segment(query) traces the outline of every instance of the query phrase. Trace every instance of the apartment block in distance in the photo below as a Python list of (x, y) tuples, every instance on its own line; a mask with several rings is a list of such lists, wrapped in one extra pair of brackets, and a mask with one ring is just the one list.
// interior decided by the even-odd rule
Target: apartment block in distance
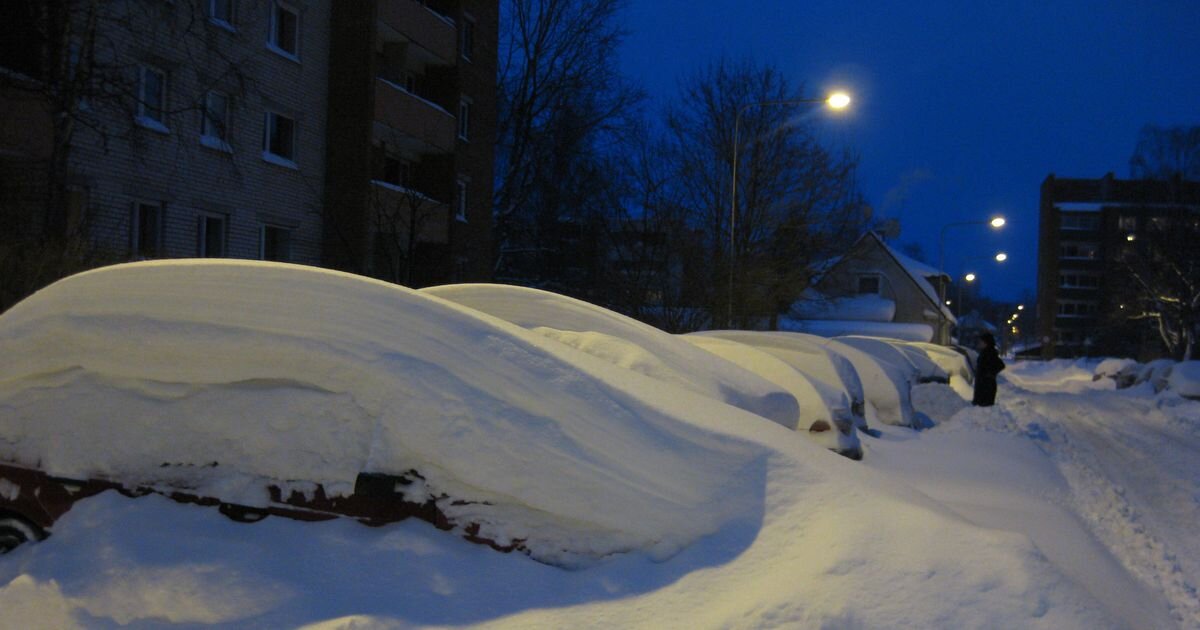
[(1157, 335), (1150, 325), (1129, 326), (1113, 315), (1125, 306), (1119, 296), (1125, 285), (1134, 281), (1119, 262), (1126, 255), (1154, 256), (1155, 235), (1169, 232), (1176, 221), (1200, 219), (1200, 183), (1181, 180), (1120, 180), (1110, 173), (1100, 179), (1073, 179), (1048, 176), (1041, 186), (1038, 267), (1038, 320), (1044, 358), (1110, 355), (1122, 355), (1149, 358), (1161, 352)]
[(333, 3), (328, 104), (325, 255), (328, 265), (412, 286), (491, 279), (491, 192), (495, 120), (495, 91), (498, 3), (493, 0), (368, 0)]

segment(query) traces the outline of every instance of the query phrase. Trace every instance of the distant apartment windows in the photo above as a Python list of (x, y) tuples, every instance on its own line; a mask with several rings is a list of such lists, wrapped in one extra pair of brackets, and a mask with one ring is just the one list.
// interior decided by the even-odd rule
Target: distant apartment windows
[(1099, 217), (1093, 214), (1063, 214), (1061, 217), (1061, 228), (1064, 230), (1094, 230), (1098, 229), (1099, 223)]
[(297, 60), (299, 59), (299, 13), (290, 5), (279, 0), (274, 0), (271, 4), (271, 10), (268, 37), (268, 47), (284, 56)]
[(199, 216), (198, 227), (198, 244), (197, 253), (198, 257), (223, 257), (227, 255), (226, 238), (227, 234), (227, 220), (224, 215), (212, 214), (203, 214)]
[(475, 23), (473, 19), (469, 18), (465, 18), (460, 22), (459, 47), (460, 56), (465, 60), (470, 61), (473, 59), (475, 32)]
[(1087, 317), (1094, 316), (1097, 311), (1097, 304), (1094, 302), (1084, 302), (1062, 301), (1057, 304), (1057, 315), (1064, 317)]
[(464, 97), (460, 100), (458, 112), (458, 137), (463, 140), (469, 140), (471, 109), (472, 109), (470, 100)]
[(275, 112), (269, 111), (265, 113), (263, 144), (263, 159), (276, 164), (296, 169), (295, 158), (295, 121), (291, 118)]
[(879, 294), (881, 289), (881, 277), (877, 274), (867, 274), (858, 276), (857, 281), (857, 294)]
[(1089, 260), (1098, 258), (1099, 245), (1095, 243), (1077, 242), (1063, 242), (1060, 246), (1060, 257), (1067, 259), (1087, 259)]
[(260, 243), (260, 256), (262, 260), (288, 262), (291, 257), (290, 245), (291, 229), (270, 225), (264, 225), (261, 230)]
[(455, 219), (461, 222), (467, 222), (468, 198), (468, 194), (469, 190), (467, 181), (463, 179), (459, 179), (456, 186), (455, 205)]
[(138, 70), (139, 74), (138, 81), (136, 119), (139, 124), (148, 128), (165, 133), (169, 131), (165, 124), (166, 92), (167, 88), (166, 75), (163, 71), (148, 65), (141, 65)]
[(1100, 276), (1087, 274), (1066, 273), (1059, 276), (1060, 288), (1079, 289), (1098, 289), (1100, 284)]
[(163, 207), (161, 203), (153, 202), (135, 202), (133, 208), (131, 239), (131, 253), (138, 258), (151, 258), (159, 256), (162, 250)]
[(208, 147), (226, 151), (232, 151), (228, 142), (229, 118), (229, 98), (226, 94), (215, 91), (208, 91), (204, 98), (202, 114), (201, 137), (201, 143)]
[(210, 20), (214, 23), (230, 30), (234, 30), (234, 22), (235, 0), (208, 0), (208, 11)]
[(1137, 227), (1137, 216), (1121, 216), (1119, 219), (1119, 230), (1124, 233), (1132, 233), (1136, 231)]

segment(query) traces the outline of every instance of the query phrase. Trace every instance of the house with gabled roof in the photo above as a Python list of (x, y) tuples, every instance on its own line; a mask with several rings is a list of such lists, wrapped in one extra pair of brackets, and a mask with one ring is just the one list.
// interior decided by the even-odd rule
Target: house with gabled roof
[(814, 287), (793, 305), (781, 327), (828, 336), (843, 334), (864, 334), (949, 344), (951, 328), (956, 322), (953, 314), (938, 296), (939, 283), (948, 283), (949, 277), (932, 266), (902, 254), (890, 246), (876, 232), (867, 232), (850, 247), (846, 254), (828, 262)]

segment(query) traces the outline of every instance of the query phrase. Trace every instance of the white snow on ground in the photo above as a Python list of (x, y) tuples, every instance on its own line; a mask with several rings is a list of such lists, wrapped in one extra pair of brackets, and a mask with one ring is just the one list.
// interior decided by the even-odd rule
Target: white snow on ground
[[(212, 508), (177, 504), (157, 495), (133, 499), (110, 492), (80, 502), (57, 523), (49, 539), (0, 556), (0, 627), (104, 628), (181, 626), (351, 628), (475, 626), (509, 628), (713, 627), (888, 628), (1199, 628), (1200, 403), (1145, 385), (1117, 391), (1111, 381), (1092, 382), (1094, 362), (1016, 363), (1003, 374), (996, 408), (969, 408), (945, 385), (920, 385), (912, 393), (917, 410), (942, 422), (926, 431), (884, 426), (863, 463), (843, 459), (760, 417), (610, 363), (506, 323), (419, 294), (330, 272), (298, 282), (287, 265), (252, 265), (266, 274), (245, 273), (247, 263), (216, 263), (216, 274), (236, 270), (238, 304), (206, 288), (206, 272), (180, 278), (174, 266), (155, 263), (135, 282), (158, 297), (197, 292), (207, 299), (159, 313), (114, 284), (77, 283), (37, 312), (0, 316), (0, 356), (23, 358), (0, 366), (0, 436), (10, 437), (16, 412), (54, 419), (64, 403), (79, 423), (100, 418), (74, 401), (113, 396), (138, 413), (111, 418), (146, 418), (160, 406), (199, 415), (202, 408), (175, 404), (208, 389), (243, 401), (280, 389), (222, 424), (222, 414), (203, 415), (213, 433), (233, 430), (280, 404), (292, 415), (270, 432), (284, 442), (313, 417), (328, 425), (323, 408), (349, 413), (339, 400), (368, 390), (350, 388), (371, 369), (402, 393), (436, 361), (441, 378), (420, 380), (424, 395), (486, 391), (499, 414), (472, 405), (448, 444), (429, 439), (401, 415), (422, 412), (421, 421), (441, 426), (415, 396), (372, 409), (413, 433), (370, 444), (383, 463), (400, 443), (459, 489), (508, 488), (488, 495), (515, 511), (540, 497), (548, 511), (539, 522), (577, 549), (595, 543), (598, 522), (643, 536), (683, 515), (702, 520), (707, 536), (658, 529), (676, 553), (624, 552), (570, 570), (478, 546), (417, 520), (370, 528), (347, 519), (309, 524), (273, 517), (251, 525), (229, 521)], [(151, 362), (151, 348), (236, 355), (234, 365), (178, 367)], [(75, 354), (96, 347), (69, 376), (48, 377), (68, 342)], [(250, 390), (228, 385), (269, 366), (275, 379)], [(344, 393), (290, 387), (303, 376), (327, 385), (340, 375)], [(98, 338), (121, 330), (131, 349), (115, 349)], [(73, 373), (111, 374), (120, 367), (122, 377), (86, 381)], [(480, 367), (476, 373), (450, 359), (460, 352)], [(490, 480), (468, 476), (477, 465), (502, 478)], [(45, 355), (32, 370), (19, 350)], [(315, 453), (342, 447), (331, 441), (312, 445)], [(191, 377), (173, 388), (150, 383)], [(290, 449), (270, 452), (292, 465)], [(165, 429), (161, 417), (147, 431)]]
[(1193, 398), (1200, 398), (1200, 361), (1187, 361), (1173, 365), (1167, 378), (1167, 387), (1178, 395)]

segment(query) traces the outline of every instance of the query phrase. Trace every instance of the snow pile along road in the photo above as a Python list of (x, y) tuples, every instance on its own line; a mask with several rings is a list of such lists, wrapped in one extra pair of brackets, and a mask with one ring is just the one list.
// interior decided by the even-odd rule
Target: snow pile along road
[[(480, 523), (480, 535), (503, 543), (521, 539), (537, 558), (567, 563), (632, 548), (668, 555), (741, 513), (761, 509), (761, 463), (772, 451), (754, 431), (771, 427), (762, 419), (716, 401), (645, 379), (506, 322), (428, 295), (346, 274), (288, 265), (230, 261), (177, 261), (129, 264), (92, 271), (59, 281), (0, 316), (0, 457), (68, 478), (105, 477), (131, 484), (165, 484), (250, 505), (265, 505), (267, 483), (310, 489), (318, 482), (332, 495), (351, 493), (358, 472), (402, 474), (415, 469), (426, 481), (408, 500), (442, 497), (439, 507), (459, 524)], [(725, 432), (729, 425), (747, 425), (740, 439)]]

